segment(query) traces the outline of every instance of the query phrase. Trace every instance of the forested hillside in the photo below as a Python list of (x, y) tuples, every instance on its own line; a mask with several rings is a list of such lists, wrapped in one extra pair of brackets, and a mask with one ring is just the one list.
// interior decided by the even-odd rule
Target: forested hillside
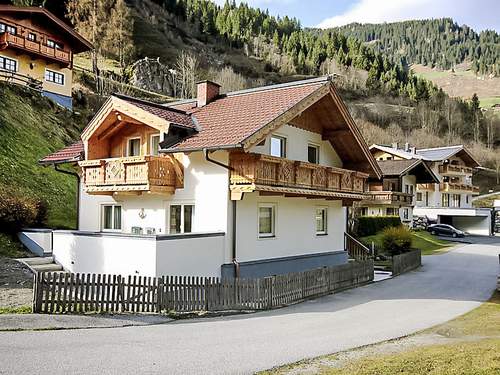
[(409, 64), (420, 64), (443, 69), (449, 69), (467, 60), (471, 62), (473, 71), (482, 74), (493, 74), (500, 76), (500, 35), (491, 29), (478, 33), (466, 25), (460, 26), (450, 18), (428, 20), (414, 20), (394, 23), (374, 24), (363, 24), (355, 23), (334, 29), (347, 36), (351, 36), (357, 39), (370, 44), (375, 51), (383, 53), (396, 63)]

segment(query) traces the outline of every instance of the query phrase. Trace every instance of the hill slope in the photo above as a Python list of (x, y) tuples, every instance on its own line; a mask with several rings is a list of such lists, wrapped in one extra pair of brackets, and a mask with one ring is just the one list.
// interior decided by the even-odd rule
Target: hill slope
[(0, 82), (0, 185), (6, 186), (23, 195), (36, 197), (46, 201), (49, 208), (47, 225), (57, 227), (74, 227), (76, 220), (76, 210), (75, 205), (76, 183), (75, 178), (60, 173), (51, 168), (38, 166), (37, 161), (49, 153), (60, 148), (78, 138), (84, 122), (82, 118), (58, 107), (47, 99), (26, 89)]

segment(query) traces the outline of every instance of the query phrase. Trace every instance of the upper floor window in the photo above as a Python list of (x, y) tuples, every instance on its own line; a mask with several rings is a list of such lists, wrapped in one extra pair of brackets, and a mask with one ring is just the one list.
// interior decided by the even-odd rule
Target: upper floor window
[(50, 39), (47, 39), (47, 45), (48, 47), (57, 49), (62, 50), (64, 47), (64, 45), (60, 43)]
[(311, 163), (318, 164), (319, 162), (319, 146), (318, 146), (310, 144), (308, 146), (308, 162)]
[(102, 231), (121, 231), (122, 227), (122, 207), (119, 205), (103, 205), (102, 208)]
[(159, 151), (160, 135), (152, 135), (151, 138), (151, 142), (150, 146), (151, 148), (151, 152), (150, 150), (151, 155), (155, 155), (155, 156), (159, 155)]
[(190, 205), (180, 204), (170, 205), (169, 226), (169, 231), (171, 234), (186, 233), (191, 233), (193, 224), (194, 212), (194, 205), (188, 204)]
[(29, 32), (27, 36), (27, 39), (34, 42), (37, 40), (37, 37), (35, 33)]
[(15, 60), (0, 56), (0, 69), (4, 69), (9, 71), (16, 72), (17, 70), (17, 61)]
[(4, 23), (0, 23), (0, 33), (4, 33), (6, 30), (6, 25)]
[(141, 139), (139, 138), (131, 138), (128, 140), (127, 147), (127, 156), (140, 156), (141, 150)]
[(13, 26), (8, 25), (3, 23), (0, 23), (0, 33), (2, 33), (6, 32), (12, 34), (12, 35), (16, 35), (17, 33), (17, 28)]
[(286, 138), (278, 136), (273, 136), (271, 137), (270, 146), (270, 152), (271, 156), (279, 157), (284, 158), (286, 157)]
[(49, 70), (46, 70), (45, 75), (45, 80), (48, 82), (50, 82), (61, 85), (64, 85), (64, 75), (60, 73)]

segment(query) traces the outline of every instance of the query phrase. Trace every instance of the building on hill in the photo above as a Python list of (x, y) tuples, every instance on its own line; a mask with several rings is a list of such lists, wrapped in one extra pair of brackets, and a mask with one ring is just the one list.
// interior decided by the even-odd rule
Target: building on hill
[(110, 97), (83, 132), (81, 142), (44, 158), (41, 164), (78, 163), (80, 170), (79, 227), (77, 231), (53, 231), (53, 253), (56, 261), (70, 271), (154, 275), (176, 274), (233, 277), (257, 277), (346, 263), (349, 256), (346, 250), (354, 240), (346, 232), (348, 207), (363, 199), (369, 176), (380, 178), (380, 169), (330, 79), (328, 77), (242, 91), (221, 95), (217, 84), (207, 81), (198, 83), (197, 99), (174, 103), (166, 106), (117, 95)]
[[(411, 227), (413, 226), (413, 209), (415, 205), (415, 193), (417, 189), (417, 184), (439, 183), (439, 179), (432, 171), (428, 163), (418, 158), (410, 159), (386, 160), (376, 160), (382, 172), (382, 180), (369, 178), (369, 191), (364, 200), (359, 203), (361, 216), (399, 216), (402, 222)], [(372, 146), (372, 150), (376, 153), (375, 149)]]
[(34, 7), (18, 7), (10, 5), (0, 5), (0, 79), (40, 89), (44, 96), (48, 97), (64, 107), (72, 109), (72, 78), (73, 58), (74, 54), (85, 52), (92, 49), (92, 45), (69, 26), (44, 8)]
[(472, 185), (472, 176), (474, 169), (479, 167), (479, 164), (465, 147), (461, 145), (422, 149), (417, 149), (406, 144), (404, 148), (399, 148), (396, 143), (390, 146), (378, 145), (371, 145), (370, 150), (377, 161), (382, 162), (400, 160), (413, 160), (418, 159), (424, 161), (438, 178), (439, 182), (425, 183), (417, 183), (415, 193), (415, 207), (412, 213), (416, 216), (424, 216), (433, 221), (452, 225), (466, 232), (473, 234), (491, 235), (491, 209), (477, 209), (472, 207), (472, 196), (479, 194), (479, 187)]

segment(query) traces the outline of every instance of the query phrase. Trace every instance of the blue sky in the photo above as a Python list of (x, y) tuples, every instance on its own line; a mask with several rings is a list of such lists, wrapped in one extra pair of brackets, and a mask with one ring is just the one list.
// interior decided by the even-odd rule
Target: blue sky
[[(285, 15), (294, 16), (300, 20), (303, 26), (318, 26), (323, 27), (336, 26), (352, 22), (371, 23), (390, 22), (413, 19), (451, 17), (461, 24), (466, 24), (478, 31), (485, 29), (493, 29), (500, 32), (500, 0), (245, 0), (249, 4), (262, 8), (267, 8), (274, 15)], [(225, 0), (215, 0), (221, 5)]]

